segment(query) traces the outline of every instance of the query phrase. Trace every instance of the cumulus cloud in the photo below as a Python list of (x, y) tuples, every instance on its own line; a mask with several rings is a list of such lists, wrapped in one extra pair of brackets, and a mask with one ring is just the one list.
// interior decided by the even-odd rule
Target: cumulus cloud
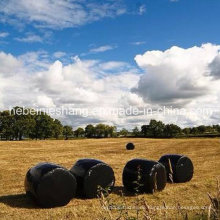
[(10, 54), (7, 54), (3, 52), (0, 52), (0, 75), (2, 75), (6, 77), (7, 77), (15, 73), (16, 72), (18, 72), (21, 66), (21, 62), (15, 58), (15, 57)]
[(210, 70), (210, 74), (213, 78), (214, 76), (214, 79), (220, 79), (220, 54), (218, 54), (210, 64), (209, 66)]
[[(97, 108), (114, 108), (121, 107), (120, 100), (129, 96), (128, 103), (134, 101), (134, 95), (130, 93), (130, 89), (136, 85), (139, 79), (138, 70), (133, 67), (128, 68), (129, 65), (126, 63), (113, 61), (109, 62), (103, 62), (96, 60), (82, 60), (77, 57), (74, 58), (72, 63), (66, 65), (59, 61), (52, 62), (46, 61), (47, 53), (43, 52), (32, 52), (16, 57), (4, 53), (2, 60), (7, 63), (8, 56), (20, 64), (21, 71), (18, 73), (16, 68), (8, 67), (1, 71), (0, 78), (0, 105), (1, 109), (16, 105), (31, 107), (64, 107), (85, 108), (89, 110)], [(66, 121), (71, 118), (69, 122), (75, 125), (81, 123), (81, 125), (91, 122), (101, 122), (118, 124), (118, 116), (104, 115), (100, 112), (95, 115), (87, 118), (79, 116), (63, 116), (59, 119)], [(5, 74), (6, 70), (11, 73), (8, 78)], [(109, 74), (109, 71), (114, 71), (114, 74)], [(30, 63), (36, 64), (36, 66), (31, 65)], [(76, 123), (74, 120), (78, 120)]]
[[(218, 73), (218, 62), (220, 46), (211, 44), (205, 44), (200, 47), (196, 46), (191, 48), (185, 49), (177, 47), (173, 47), (165, 51), (149, 51), (142, 55), (137, 55), (135, 59), (141, 71), (128, 63), (115, 61), (103, 62), (99, 60), (83, 60), (78, 57), (74, 57), (72, 61), (67, 64), (60, 61), (50, 61), (51, 57), (46, 51), (30, 52), (17, 57), (3, 52), (0, 53), (0, 108), (3, 109), (17, 105), (29, 107), (54, 107), (58, 108), (63, 107), (67, 108), (69, 107), (85, 109), (89, 111), (95, 108), (102, 108), (105, 112), (98, 112), (94, 115), (90, 115), (86, 117), (82, 115), (69, 116), (63, 115), (58, 117), (64, 122), (62, 123), (78, 126), (83, 126), (89, 123), (107, 123), (122, 127), (130, 128), (144, 124), (153, 118), (164, 121), (166, 123), (176, 123), (182, 127), (203, 124), (213, 124), (220, 123), (219, 113), (220, 99), (220, 91)], [(189, 114), (164, 114), (159, 112), (153, 115), (147, 115), (143, 112), (136, 115), (104, 114), (108, 109), (117, 108), (122, 108), (137, 107), (142, 110), (146, 108), (150, 108), (154, 111), (162, 106), (170, 104), (174, 107), (184, 107)], [(191, 111), (197, 108), (207, 108), (215, 110), (208, 115)]]
[(99, 20), (106, 17), (113, 17), (118, 16), (125, 13), (126, 9), (121, 2), (122, 1), (107, 0), (101, 3), (97, 3), (93, 0), (86, 1), (84, 0), (40, 0), (36, 1), (22, 0), (19, 1), (15, 0), (0, 1), (0, 11), (1, 15), (0, 20), (6, 23), (13, 23), (22, 24), (23, 22), (28, 23), (32, 23), (36, 26), (51, 28), (56, 29), (60, 29), (70, 27), (74, 27), (86, 24), (95, 21)]
[[(137, 86), (133, 91), (138, 94), (147, 102), (155, 103), (163, 105), (183, 106), (191, 102), (191, 100), (208, 94), (210, 89), (210, 77), (207, 77), (207, 73), (210, 62), (219, 54), (220, 46), (209, 44), (205, 44), (200, 47), (194, 47), (186, 49), (175, 46), (165, 51), (148, 51), (142, 55), (138, 55), (134, 58), (139, 67), (143, 69), (145, 72), (141, 78)], [(212, 67), (217, 65), (212, 64)]]

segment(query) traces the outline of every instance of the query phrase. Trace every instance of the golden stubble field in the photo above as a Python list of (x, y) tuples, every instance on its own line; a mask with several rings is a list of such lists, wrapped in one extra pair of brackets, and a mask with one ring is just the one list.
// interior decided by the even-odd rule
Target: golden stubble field
[[(73, 199), (67, 206), (50, 209), (42, 209), (37, 207), (25, 196), (24, 185), (25, 174), (30, 167), (44, 161), (53, 162), (69, 168), (80, 158), (96, 158), (102, 160), (111, 165), (114, 170), (116, 179), (116, 189), (107, 199), (115, 205), (123, 204), (123, 199), (119, 192), (122, 186), (122, 182), (121, 177), (123, 168), (127, 161), (134, 158), (144, 158), (158, 160), (162, 154), (173, 153), (184, 154), (190, 157), (193, 161), (195, 170), (193, 179), (190, 182), (182, 184), (167, 184), (164, 191), (155, 193), (154, 195), (142, 195), (150, 207), (157, 206), (161, 206), (165, 203), (167, 207), (177, 207), (178, 202), (180, 206), (203, 206), (211, 204), (206, 192), (216, 193), (216, 178), (220, 179), (220, 139), (143, 139), (139, 138), (131, 139), (121, 138), (115, 139), (111, 139), (89, 139), (62, 141), (64, 140), (7, 142), (0, 142), (0, 219), (100, 219), (104, 218), (105, 212), (101, 207), (99, 199), (92, 199), (88, 200), (78, 199)], [(166, 211), (167, 215), (166, 219), (177, 219), (182, 216), (171, 209)], [(125, 196), (126, 203), (132, 207), (137, 198), (133, 196)], [(132, 141), (136, 146), (135, 151), (129, 151), (125, 150), (125, 144)], [(201, 213), (201, 210), (190, 210), (194, 214)], [(113, 211), (113, 214), (118, 215), (119, 211)], [(159, 210), (159, 215), (163, 212)], [(162, 217), (157, 218), (162, 220)]]

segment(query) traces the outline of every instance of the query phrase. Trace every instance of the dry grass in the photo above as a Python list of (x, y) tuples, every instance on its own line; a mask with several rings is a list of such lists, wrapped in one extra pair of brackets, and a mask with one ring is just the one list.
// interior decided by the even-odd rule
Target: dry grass
[[(126, 162), (133, 158), (145, 158), (158, 160), (162, 154), (169, 153), (176, 153), (188, 155), (193, 161), (195, 168), (195, 173), (192, 181), (184, 184), (167, 184), (164, 191), (150, 195), (144, 195), (143, 197), (149, 207), (162, 205), (179, 207), (178, 203), (182, 206), (208, 206), (210, 203), (207, 193), (215, 194), (216, 188), (216, 178), (220, 178), (220, 143), (219, 139), (172, 139), (166, 140), (144, 139), (126, 139), (121, 139), (74, 140), (64, 141), (35, 141), (13, 142), (0, 142), (0, 219), (92, 219), (103, 218), (105, 212), (100, 207), (100, 203), (99, 199), (84, 200), (80, 199), (73, 199), (67, 206), (51, 209), (41, 209), (35, 206), (24, 194), (24, 178), (27, 170), (32, 166), (42, 161), (54, 162), (70, 168), (75, 161), (81, 158), (95, 158), (100, 159), (111, 165), (115, 171), (116, 181), (116, 190), (108, 197), (108, 201), (117, 205), (124, 204), (124, 198), (119, 195), (122, 184), (121, 177), (123, 168)], [(165, 210), (173, 216), (166, 219), (177, 219), (183, 216), (181, 211)], [(129, 141), (135, 143), (136, 147), (134, 151), (129, 151), (125, 150), (125, 144)], [(126, 204), (132, 206), (137, 199), (132, 196), (125, 196)], [(195, 216), (202, 211), (201, 210), (188, 211)], [(163, 211), (157, 211), (156, 215), (164, 215)], [(117, 215), (119, 211), (113, 211), (113, 214)]]

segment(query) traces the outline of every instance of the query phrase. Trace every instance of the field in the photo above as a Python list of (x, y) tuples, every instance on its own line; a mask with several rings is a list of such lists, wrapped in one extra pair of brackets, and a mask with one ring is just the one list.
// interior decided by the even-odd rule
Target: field
[[(114, 170), (116, 178), (116, 187), (114, 191), (104, 202), (111, 203), (117, 206), (125, 203), (130, 207), (143, 197), (145, 199), (153, 219), (182, 219), (185, 215), (185, 210), (177, 207), (186, 206), (189, 216), (194, 215), (189, 219), (198, 217), (199, 220), (203, 212), (204, 220), (208, 210), (202, 210), (202, 206), (209, 206), (210, 201), (207, 195), (209, 191), (213, 196), (216, 192), (216, 178), (220, 179), (220, 139), (169, 139), (165, 140), (161, 139), (133, 139), (120, 138), (116, 139), (89, 139), (62, 141), (54, 141), (56, 140), (45, 141), (0, 142), (0, 219), (100, 219), (104, 219), (105, 216), (120, 216), (120, 210), (113, 210), (110, 214), (101, 207), (99, 199), (92, 199), (88, 200), (78, 199), (73, 199), (67, 206), (51, 209), (43, 209), (39, 208), (25, 196), (24, 187), (24, 181), (25, 175), (28, 169), (39, 162), (45, 161), (54, 162), (69, 168), (72, 166), (75, 161), (81, 158), (96, 158), (102, 160), (111, 165)], [(123, 168), (127, 161), (133, 158), (145, 158), (158, 160), (162, 154), (175, 153), (188, 155), (193, 161), (195, 170), (194, 177), (190, 182), (182, 184), (167, 184), (164, 191), (155, 193), (154, 195), (128, 196), (121, 197), (122, 184), (121, 177)], [(136, 145), (136, 149), (132, 151), (125, 150), (125, 144), (131, 141)], [(166, 206), (167, 210), (156, 210), (152, 208), (158, 206)], [(138, 213), (134, 210), (128, 210), (131, 216)], [(169, 209), (167, 207), (174, 207)], [(192, 211), (190, 208), (194, 207)]]

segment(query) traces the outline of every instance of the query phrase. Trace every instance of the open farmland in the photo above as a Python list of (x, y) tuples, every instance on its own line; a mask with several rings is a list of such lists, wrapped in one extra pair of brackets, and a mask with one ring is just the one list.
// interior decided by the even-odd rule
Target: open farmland
[[(50, 209), (42, 209), (35, 206), (33, 202), (26, 198), (24, 190), (24, 181), (25, 175), (28, 169), (39, 162), (45, 161), (57, 163), (65, 167), (70, 168), (79, 158), (96, 158), (104, 161), (110, 165), (114, 169), (116, 180), (116, 186), (114, 192), (106, 199), (116, 205), (121, 205), (124, 199), (120, 196), (122, 188), (122, 182), (121, 177), (123, 168), (127, 161), (133, 158), (144, 158), (158, 160), (162, 154), (173, 153), (184, 154), (190, 157), (194, 164), (195, 173), (193, 178), (190, 182), (181, 184), (168, 184), (162, 192), (158, 192), (153, 195), (141, 195), (138, 198), (144, 197), (149, 206), (162, 206), (165, 202), (166, 206), (177, 207), (178, 202), (182, 206), (208, 206), (210, 203), (207, 193), (216, 194), (216, 178), (220, 178), (220, 139), (143, 139), (139, 138), (133, 139), (120, 138), (116, 139), (111, 139), (86, 139), (80, 140), (58, 141), (53, 140), (45, 141), (0, 142), (0, 219), (93, 219), (103, 219), (106, 213), (101, 207), (99, 199), (90, 199), (86, 200), (80, 199), (73, 199), (67, 206)], [(167, 216), (167, 219), (181, 219), (183, 215), (180, 211), (170, 209), (165, 211), (152, 211), (155, 219), (161, 215)], [(137, 200), (137, 197), (125, 194), (126, 203), (131, 206)], [(125, 144), (132, 141), (135, 145), (135, 150), (131, 151), (126, 151)], [(188, 212), (196, 216), (197, 213), (202, 213), (202, 210), (192, 210)], [(113, 216), (119, 215), (119, 211), (112, 211)], [(206, 209), (204, 213), (209, 212)]]

